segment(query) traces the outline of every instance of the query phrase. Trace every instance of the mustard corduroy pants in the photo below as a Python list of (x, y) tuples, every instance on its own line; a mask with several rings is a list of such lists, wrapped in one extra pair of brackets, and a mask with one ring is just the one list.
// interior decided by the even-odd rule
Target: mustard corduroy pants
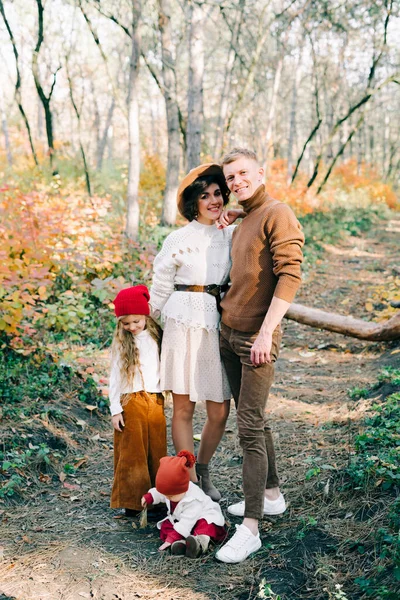
[(123, 395), (121, 401), (125, 426), (122, 432), (114, 431), (114, 479), (110, 504), (111, 508), (127, 508), (135, 510), (142, 510), (141, 498), (149, 489), (155, 485), (155, 478), (159, 465), (160, 458), (166, 455), (166, 424), (164, 412), (164, 396), (160, 393), (149, 393), (141, 391)]

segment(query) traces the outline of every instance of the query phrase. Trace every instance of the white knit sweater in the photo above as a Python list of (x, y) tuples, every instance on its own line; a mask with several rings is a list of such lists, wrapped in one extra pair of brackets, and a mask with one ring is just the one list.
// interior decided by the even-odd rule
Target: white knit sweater
[(153, 269), (153, 281), (150, 293), (150, 303), (154, 317), (160, 316), (163, 322), (170, 318), (187, 327), (214, 329), (219, 327), (220, 317), (216, 305), (216, 298), (207, 293), (174, 291), (174, 284), (201, 285), (215, 284), (220, 285), (228, 283), (231, 264), (230, 252), (232, 235), (235, 226), (230, 226), (221, 230), (214, 225), (203, 225), (194, 220), (186, 226), (171, 233), (165, 240), (161, 250), (154, 260)]
[(153, 504), (165, 503), (168, 509), (167, 517), (156, 524), (160, 530), (162, 522), (168, 520), (172, 523), (174, 529), (185, 538), (189, 536), (193, 528), (200, 519), (205, 519), (209, 524), (213, 523), (219, 526), (223, 526), (225, 522), (220, 506), (208, 496), (197, 486), (193, 483), (189, 481), (189, 487), (184, 497), (180, 500), (171, 515), (171, 501), (154, 488), (150, 489), (149, 492), (153, 498)]
[(121, 394), (131, 393), (144, 390), (150, 393), (154, 393), (161, 392), (160, 381), (160, 362), (158, 344), (146, 329), (134, 337), (139, 351), (140, 369), (141, 373), (136, 369), (133, 381), (131, 384), (121, 379), (120, 366), (120, 359), (118, 355), (111, 363), (111, 367), (109, 383), (109, 389), (110, 409), (111, 415), (119, 414), (123, 411), (120, 400)]

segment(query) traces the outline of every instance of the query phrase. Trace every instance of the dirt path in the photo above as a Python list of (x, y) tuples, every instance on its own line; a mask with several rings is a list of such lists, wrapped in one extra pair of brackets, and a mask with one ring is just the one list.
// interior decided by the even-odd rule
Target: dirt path
[[(159, 599), (167, 600), (246, 599), (277, 596), (258, 595), (264, 588), (263, 577), (283, 600), (335, 598), (330, 592), (341, 578), (342, 565), (351, 570), (351, 558), (340, 556), (341, 541), (358, 535), (361, 520), (354, 519), (354, 508), (342, 501), (336, 502), (330, 473), (348, 461), (352, 433), (368, 402), (349, 400), (348, 389), (362, 388), (375, 381), (380, 368), (400, 356), (393, 353), (396, 345), (386, 346), (361, 342), (287, 322), (283, 348), (278, 362), (276, 381), (268, 408), (275, 429), (282, 485), (290, 506), (284, 517), (262, 521), (263, 548), (245, 564), (229, 566), (217, 563), (212, 554), (195, 562), (157, 553), (158, 540), (154, 525), (140, 531), (135, 521), (121, 518), (108, 508), (109, 492), (112, 473), (112, 435), (106, 419), (89, 422), (92, 440), (84, 451), (88, 458), (73, 478), (68, 476), (69, 487), (54, 479), (46, 486), (39, 486), (24, 505), (0, 505), (3, 524), (0, 547), (0, 600), (79, 600), (84, 597), (104, 600)], [(327, 247), (324, 258), (308, 276), (297, 301), (305, 304), (370, 319), (374, 312), (364, 307), (375, 289), (393, 280), (398, 252), (400, 219), (380, 224), (364, 238), (351, 238), (336, 247)], [(235, 431), (235, 415), (232, 409), (226, 435), (214, 459), (215, 480), (224, 493), (222, 508), (241, 497), (241, 457)], [(200, 432), (204, 416), (204, 409), (198, 406), (195, 429)], [(321, 470), (323, 477), (307, 480), (304, 475), (313, 468)], [(368, 499), (361, 499), (359, 510), (367, 509)]]

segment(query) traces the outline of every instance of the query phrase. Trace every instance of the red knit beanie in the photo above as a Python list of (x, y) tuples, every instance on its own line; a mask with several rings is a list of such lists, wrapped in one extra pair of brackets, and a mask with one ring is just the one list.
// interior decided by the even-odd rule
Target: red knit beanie
[(138, 285), (121, 290), (113, 301), (114, 305), (115, 315), (118, 317), (129, 315), (150, 315), (150, 309), (148, 303), (150, 297), (148, 289), (145, 285)]
[(168, 456), (160, 459), (160, 465), (156, 475), (155, 485), (158, 492), (164, 495), (171, 496), (184, 493), (188, 490), (190, 481), (189, 470), (195, 463), (195, 456), (188, 451), (182, 450), (175, 457)]

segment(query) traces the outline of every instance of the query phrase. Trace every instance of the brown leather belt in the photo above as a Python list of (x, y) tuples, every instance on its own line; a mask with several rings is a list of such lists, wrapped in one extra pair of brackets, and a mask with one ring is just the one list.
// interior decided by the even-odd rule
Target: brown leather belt
[(216, 298), (217, 308), (220, 315), (222, 311), (220, 306), (221, 298), (221, 293), (226, 292), (229, 288), (229, 284), (217, 285), (218, 284), (200, 285), (194, 285), (178, 284), (174, 284), (174, 290), (176, 291), (197, 292), (208, 293)]

